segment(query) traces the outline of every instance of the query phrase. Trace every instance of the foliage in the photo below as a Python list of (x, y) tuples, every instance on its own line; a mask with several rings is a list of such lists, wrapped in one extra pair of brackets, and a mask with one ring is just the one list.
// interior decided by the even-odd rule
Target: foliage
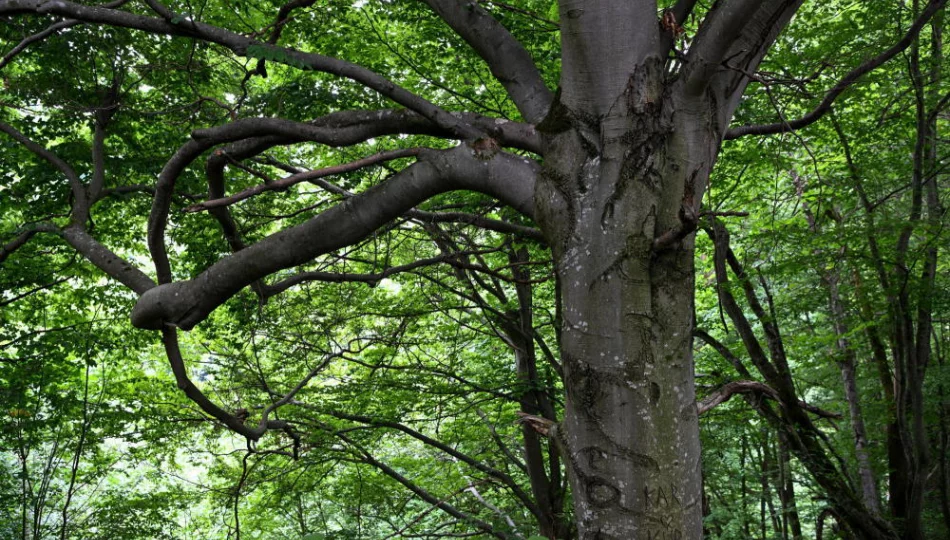
[[(538, 435), (524, 415), (560, 418), (566, 402), (559, 345), (562, 316), (551, 251), (531, 220), (487, 195), (465, 190), (435, 195), (353, 244), (272, 274), (235, 294), (199, 326), (178, 338), (191, 382), (224, 412), (252, 430), (265, 416), (283, 426), (255, 439), (237, 434), (187, 395), (154, 332), (133, 328), (128, 317), (141, 294), (108, 277), (64, 238), (75, 217), (76, 194), (61, 169), (5, 131), (0, 137), (0, 538), (302, 538), (312, 540), (479, 535), (539, 540), (537, 463), (562, 537), (575, 533), (567, 474), (554, 440)], [(925, 537), (950, 535), (948, 452), (950, 316), (945, 201), (948, 68), (940, 50), (941, 13), (905, 54), (862, 77), (821, 121), (794, 132), (725, 142), (702, 209), (719, 215), (731, 234), (731, 248), (769, 314), (756, 318), (752, 305), (741, 306), (763, 344), (769, 322), (779, 328), (799, 400), (840, 417), (815, 419), (821, 446), (860, 494), (860, 452), (866, 452), (886, 518), (892, 464), (887, 431), (897, 416), (886, 374), (901, 381), (898, 304), (915, 330), (927, 316), (934, 324), (916, 345), (933, 351), (922, 375), (919, 417), (935, 480), (923, 488)], [(301, 2), (288, 20), (274, 22), (280, 2), (169, 3), (169, 35), (96, 24), (71, 24), (0, 63), (0, 120), (68, 163), (84, 186), (104, 177), (84, 225), (96, 242), (158, 281), (146, 240), (155, 187), (168, 159), (205, 130), (259, 118), (288, 118), (299, 132), (344, 109), (371, 111), (393, 107), (392, 96), (315, 68), (309, 51), (379, 73), (449, 112), (473, 111), (503, 125), (525, 120), (501, 82), (473, 49), (422, 2)], [(173, 280), (190, 280), (233, 253), (373, 190), (415, 164), (415, 154), (257, 194), (218, 211), (197, 211), (191, 206), (226, 195), (208, 179), (217, 158), (230, 194), (386, 152), (416, 148), (449, 149), (461, 138), (428, 125), (412, 124), (397, 136), (366, 136), (352, 145), (288, 139), (244, 160), (238, 143), (207, 149), (177, 177), (166, 234)], [(805, 538), (832, 527), (826, 512), (836, 502), (787, 441), (792, 434), (759, 412), (765, 397), (746, 395), (702, 415), (706, 534), (712, 538), (792, 538), (795, 518)], [(768, 54), (735, 117), (737, 126), (801, 117), (847, 73), (899, 39), (916, 14), (900, 6), (843, 1), (808, 3)], [(516, 5), (479, 2), (529, 50), (549, 88), (557, 87), (561, 57), (556, 3), (527, 0)], [(695, 324), (748, 365), (751, 355), (723, 307), (712, 239), (697, 233)], [(706, 399), (729, 382), (749, 378), (703, 340), (695, 340), (697, 393)], [(47, 19), (0, 12), (2, 54), (51, 24)], [(851, 351), (868, 441), (859, 449), (841, 374)], [(196, 21), (225, 27), (253, 41), (239, 54), (194, 36)], [(829, 279), (835, 278), (845, 317), (829, 306)], [(687, 50), (698, 21), (687, 20), (681, 48)], [(145, 3), (124, 5), (128, 13), (155, 16)], [(527, 148), (507, 148), (514, 157), (534, 156)], [(732, 273), (732, 293), (743, 296), (740, 279)], [(882, 366), (876, 341), (887, 348)]]

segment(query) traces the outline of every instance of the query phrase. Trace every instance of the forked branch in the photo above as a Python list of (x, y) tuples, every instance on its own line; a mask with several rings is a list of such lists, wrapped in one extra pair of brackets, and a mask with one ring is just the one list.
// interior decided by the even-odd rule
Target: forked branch
[(429, 150), (420, 153), (418, 162), (364, 193), (348, 199), (300, 225), (277, 233), (220, 261), (192, 280), (165, 285), (142, 296), (132, 313), (133, 324), (141, 328), (160, 329), (169, 324), (188, 329), (204, 319), (214, 309), (245, 286), (276, 271), (306, 263), (317, 256), (356, 243), (421, 202), (439, 193), (462, 189), (478, 191), (492, 196), (529, 217), (533, 216), (533, 192), (538, 165), (532, 161), (500, 152), (487, 160), (466, 144), (444, 152)]

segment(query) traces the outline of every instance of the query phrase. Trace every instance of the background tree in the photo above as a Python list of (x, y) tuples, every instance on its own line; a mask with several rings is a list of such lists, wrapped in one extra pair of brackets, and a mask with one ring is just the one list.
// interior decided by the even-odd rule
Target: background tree
[[(760, 530), (801, 536), (794, 480), (803, 471), (828, 503), (814, 516), (863, 538), (922, 538), (933, 446), (947, 443), (945, 429), (934, 437), (924, 392), (932, 345), (941, 223), (939, 125), (948, 100), (942, 92), (942, 0), (876, 12), (835, 4), (803, 8), (801, 2), (597, 2), (515, 6), (430, 0), (422, 3), (158, 4), (86, 5), (62, 1), (0, 0), (4, 42), (4, 191), (11, 195), (0, 264), (34, 264), (42, 270), (11, 273), (11, 302), (38, 302), (73, 272), (51, 266), (75, 253), (126, 288), (106, 305), (112, 317), (129, 311), (135, 327), (158, 331), (176, 385), (201, 412), (246, 440), (235, 484), (215, 492), (229, 508), (231, 533), (241, 535), (241, 505), (251, 503), (267, 466), (280, 458), (334, 475), (344, 523), (322, 524), (368, 536), (399, 535), (423, 525), (435, 533), (519, 537), (529, 521), (547, 538), (699, 538), (704, 530), (699, 415), (740, 392), (766, 424), (740, 436), (739, 466), (759, 468)], [(857, 482), (819, 419), (834, 417), (795, 376), (804, 364), (785, 329), (803, 323), (780, 317), (774, 281), (753, 276), (751, 265), (786, 260), (774, 252), (751, 258), (738, 255), (723, 219), (733, 208), (770, 217), (807, 238), (807, 261), (824, 261), (803, 284), (821, 284), (828, 298), (798, 300), (806, 320), (820, 312), (848, 407)], [(829, 114), (834, 101), (855, 82), (901, 54), (910, 74), (881, 94), (903, 104), (902, 87), (913, 97), (914, 123), (883, 113), (898, 146), (913, 138), (913, 167), (892, 172), (908, 184), (867, 187), (845, 114)], [(746, 168), (724, 163), (716, 174), (740, 184), (745, 170), (777, 169), (771, 208), (726, 191), (702, 205), (724, 140), (802, 130), (822, 118), (820, 143), (843, 157), (841, 181), (822, 178), (826, 165), (802, 134), (770, 163), (750, 159), (750, 142), (727, 147)], [(853, 327), (866, 331), (886, 409), (889, 510), (881, 509), (858, 391)], [(694, 229), (707, 230), (723, 331), (709, 331), (703, 309), (694, 314)], [(730, 363), (738, 378), (725, 378), (696, 406), (692, 350), (694, 332)], [(406, 494), (414, 519), (397, 523), (366, 512)], [(300, 498), (294, 532), (310, 534), (312, 509)], [(13, 336), (4, 346), (20, 367), (28, 354)], [(878, 215), (902, 222), (889, 241)], [(42, 327), (21, 312), (16, 333)], [(81, 421), (76, 453), (78, 463), (89, 427)], [(69, 520), (70, 486), (61, 513), (64, 538)], [(815, 38), (817, 29), (837, 30), (831, 44)], [(707, 533), (728, 534), (712, 513)], [(854, 213), (834, 198), (851, 190)], [(903, 22), (897, 33), (888, 25), (896, 13)], [(847, 249), (829, 249), (828, 234)]]

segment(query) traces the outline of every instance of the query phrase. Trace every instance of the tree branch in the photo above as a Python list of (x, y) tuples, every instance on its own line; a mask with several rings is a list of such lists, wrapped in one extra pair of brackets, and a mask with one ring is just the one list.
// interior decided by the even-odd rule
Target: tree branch
[(187, 18), (175, 22), (179, 17), (156, 1), (149, 2), (164, 18), (149, 17), (113, 9), (83, 5), (64, 0), (0, 0), (0, 15), (13, 15), (27, 13), (42, 15), (56, 15), (87, 22), (134, 29), (157, 34), (190, 37), (220, 45), (242, 56), (263, 57), (269, 57), (272, 61), (295, 67), (323, 72), (349, 79), (375, 91), (381, 95), (417, 112), (441, 128), (453, 133), (460, 139), (472, 140), (485, 136), (482, 132), (441, 108), (365, 67), (339, 59), (277, 46), (241, 35), (222, 28), (191, 20)]
[(530, 55), (519, 42), (495, 19), (474, 0), (424, 0), (440, 18), (465, 40), (488, 65), (493, 75), (505, 88), (527, 122), (539, 123), (547, 113), (553, 98)]
[(48, 223), (41, 223), (34, 225), (23, 231), (11, 241), (0, 247), (0, 265), (4, 262), (12, 253), (21, 247), (38, 232), (52, 233), (61, 237), (95, 266), (140, 295), (156, 285), (148, 276), (97, 241), (78, 225), (72, 225), (64, 229)]
[(727, 347), (704, 330), (697, 328), (693, 332), (693, 336), (701, 340), (712, 347), (725, 359), (734, 367), (741, 377), (748, 378), (753, 376), (737, 356)]
[(63, 278), (57, 279), (50, 283), (35, 287), (25, 292), (18, 294), (11, 298), (0, 301), (0, 307), (4, 307), (41, 291), (51, 289), (59, 284), (69, 281), (70, 277), (65, 277)]
[(420, 148), (410, 148), (383, 152), (351, 162), (309, 171), (303, 171), (277, 181), (258, 185), (230, 196), (208, 200), (185, 208), (184, 212), (197, 212), (213, 208), (228, 206), (267, 191), (284, 190), (296, 184), (320, 178), (354, 171), (377, 164), (397, 159), (417, 156), (421, 150)]
[(720, 222), (714, 220), (711, 227), (703, 227), (714, 242), (714, 265), (718, 295), (724, 309), (733, 323), (752, 361), (765, 380), (773, 384), (781, 380), (779, 373), (766, 354), (751, 325), (732, 293), (730, 288), (726, 262), (729, 242), (728, 232)]
[[(756, 394), (782, 403), (777, 391), (765, 384), (757, 381), (733, 381), (724, 385), (716, 391), (697, 403), (698, 411), (700, 415), (731, 399), (735, 394)], [(842, 415), (838, 413), (827, 411), (798, 399), (798, 404), (805, 410), (824, 418), (841, 419)]]
[(463, 256), (465, 252), (438, 255), (434, 257), (419, 259), (407, 264), (390, 267), (375, 273), (353, 273), (316, 271), (302, 272), (263, 288), (265, 297), (271, 297), (281, 293), (290, 288), (299, 284), (310, 281), (317, 281), (334, 283), (351, 282), (360, 282), (375, 286), (382, 280), (392, 275), (408, 272), (420, 268), (445, 262), (454, 257)]
[(530, 238), (539, 242), (545, 242), (544, 236), (539, 229), (531, 227), (485, 217), (477, 214), (462, 212), (431, 212), (413, 209), (407, 212), (404, 216), (426, 223), (463, 223), (483, 229)]
[(119, 256), (99, 242), (78, 225), (74, 225), (66, 228), (62, 231), (62, 235), (65, 240), (95, 266), (127, 287), (140, 295), (155, 287), (155, 282), (140, 270)]
[[(242, 148), (251, 154), (260, 152), (271, 145), (308, 140), (334, 146), (354, 144), (373, 136), (374, 129), (387, 128), (387, 132), (395, 127), (392, 123), (384, 122), (384, 127), (377, 124), (373, 119), (394, 121), (393, 116), (412, 115), (409, 111), (387, 113), (383, 111), (349, 111), (321, 118), (320, 124), (310, 124), (275, 118), (261, 118), (243, 119), (220, 126), (193, 132), (193, 139), (182, 146), (166, 164), (158, 178), (148, 223), (148, 246), (156, 267), (159, 283), (169, 283), (171, 279), (171, 269), (164, 243), (164, 234), (175, 184), (178, 177), (187, 166), (203, 152), (218, 144), (255, 138)], [(497, 126), (500, 130), (512, 123), (516, 129), (524, 125), (511, 122), (503, 122)], [(209, 185), (218, 180), (209, 177)], [(355, 130), (339, 128), (358, 126)], [(275, 136), (264, 140), (263, 135)]]
[(450, 446), (397, 422), (388, 421), (360, 415), (354, 415), (338, 411), (321, 411), (326, 414), (340, 419), (352, 421), (374, 426), (385, 427), (399, 431), (423, 443), (449, 455), (459, 460), (477, 470), (499, 481), (511, 490), (514, 495), (536, 516), (540, 516), (541, 512), (532, 499), (510, 476), (501, 471), (484, 464), (468, 455), (458, 451)]
[(0, 121), (0, 131), (7, 134), (37, 156), (47, 161), (67, 177), (74, 199), (73, 205), (74, 213), (72, 219), (74, 223), (85, 223), (89, 207), (84, 187), (79, 175), (70, 165), (54, 153), (34, 141), (8, 124)]
[(60, 31), (82, 23), (81, 21), (73, 20), (66, 20), (57, 22), (52, 24), (42, 31), (25, 38), (0, 59), (0, 70), (7, 66), (13, 59), (30, 45), (36, 42), (41, 41), (54, 34)]
[(533, 186), (539, 165), (526, 159), (499, 152), (487, 159), (466, 144), (447, 151), (426, 151), (420, 154), (420, 161), (366, 192), (346, 200), (298, 226), (279, 232), (220, 261), (192, 280), (163, 286), (142, 297), (132, 313), (133, 324), (142, 328), (158, 329), (169, 323), (187, 330), (202, 320), (215, 308), (246, 285), (275, 271), (305, 263), (317, 256), (357, 242), (422, 201), (439, 193), (461, 189), (475, 190), (493, 196), (529, 217), (533, 214)]
[(245, 425), (243, 420), (236, 415), (226, 411), (215, 404), (190, 380), (180, 348), (176, 328), (164, 327), (162, 331), (162, 339), (167, 357), (180, 390), (203, 411), (223, 424), (233, 431), (251, 440), (258, 440), (268, 430), (274, 429), (285, 430), (289, 429), (289, 424), (283, 421), (262, 419), (259, 426), (252, 428)]
[(709, 11), (701, 25), (686, 57), (684, 72), (687, 90), (691, 95), (700, 95), (714, 74), (719, 70), (722, 63), (740, 35), (745, 31), (750, 22), (756, 19), (757, 14), (761, 11), (771, 10), (770, 4), (775, 2), (758, 0), (718, 0)]
[(490, 524), (463, 512), (444, 501), (440, 500), (392, 468), (378, 460), (360, 445), (342, 433), (336, 432), (336, 436), (358, 451), (361, 456), (361, 461), (375, 467), (404, 486), (430, 504), (439, 508), (450, 515), (460, 520), (473, 524), (486, 534), (504, 540), (516, 540), (514, 536), (495, 530)]
[(121, 89), (121, 83), (118, 73), (113, 78), (110, 87), (103, 92), (101, 102), (95, 111), (94, 118), (92, 149), (92, 162), (93, 168), (88, 190), (88, 198), (90, 205), (98, 199), (105, 182), (105, 140), (107, 136), (106, 130), (119, 106), (119, 97)]
[(867, 61), (851, 71), (826, 93), (819, 105), (802, 117), (794, 120), (762, 125), (746, 125), (729, 129), (725, 135), (725, 139), (729, 140), (748, 135), (763, 135), (790, 132), (812, 124), (829, 112), (834, 101), (846, 90), (864, 75), (882, 65), (909, 47), (921, 30), (937, 12), (946, 5), (947, 0), (931, 0), (921, 14), (914, 22), (902, 39), (879, 55)]
[[(488, 218), (482, 215), (466, 212), (434, 212), (415, 209), (411, 209), (403, 214), (404, 217), (423, 223), (463, 223), (487, 230), (526, 237), (541, 242), (545, 242), (544, 236), (538, 228), (516, 224), (505, 221)], [(354, 196), (355, 194), (323, 180), (318, 180), (313, 183), (332, 193), (347, 198)], [(299, 174), (307, 171), (273, 159), (263, 159), (259, 161), (282, 169), (292, 174)]]
[[(65, 20), (54, 23), (38, 33), (26, 37), (5, 55), (0, 60), (0, 71), (5, 67), (20, 53), (32, 44), (45, 39), (61, 31), (83, 23), (77, 20)], [(129, 0), (115, 0), (101, 6), (107, 8), (117, 8), (124, 4)]]
[(17, 250), (27, 243), (33, 236), (40, 232), (48, 232), (56, 234), (60, 234), (60, 229), (54, 225), (46, 223), (40, 223), (28, 227), (23, 230), (13, 239), (0, 247), (0, 265), (2, 265), (7, 258)]

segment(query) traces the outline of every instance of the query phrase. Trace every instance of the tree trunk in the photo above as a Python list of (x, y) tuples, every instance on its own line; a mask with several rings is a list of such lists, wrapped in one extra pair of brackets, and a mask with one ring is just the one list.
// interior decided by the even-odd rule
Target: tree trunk
[(835, 271), (827, 271), (823, 277), (829, 293), (829, 304), (832, 316), (834, 330), (837, 335), (836, 346), (840, 355), (838, 362), (853, 431), (855, 453), (862, 492), (862, 501), (869, 511), (877, 515), (881, 514), (875, 476), (871, 468), (867, 449), (868, 441), (856, 380), (856, 354), (847, 337), (849, 330), (846, 321), (845, 309), (838, 290), (839, 277)]
[(747, 436), (743, 430), (740, 441), (740, 501), (741, 505), (740, 518), (742, 521), (742, 528), (747, 538), (752, 538), (750, 522), (747, 515), (748, 499), (748, 493), (747, 476), (745, 472), (747, 468), (749, 450)]
[[(938, 471), (939, 475), (938, 484), (938, 489), (940, 496), (940, 505), (946, 534), (950, 537), (950, 467), (947, 466), (950, 459), (950, 428), (948, 428), (948, 417), (950, 417), (950, 404), (947, 399), (945, 388), (941, 382), (937, 384), (938, 407), (938, 436), (939, 456)], [(944, 371), (944, 349), (941, 344), (942, 332), (940, 336), (934, 335), (935, 357), (940, 372)]]
[(700, 116), (681, 113), (663, 89), (662, 61), (652, 58), (636, 68), (628, 83), (622, 84), (598, 127), (565, 102), (558, 102), (540, 127), (547, 137), (549, 159), (536, 192), (536, 206), (554, 255), (563, 313), (561, 348), (567, 397), (563, 422), (557, 434), (570, 470), (580, 539), (647, 539), (702, 538), (700, 450), (691, 343), (693, 308), (693, 240), (672, 233), (668, 246), (656, 238), (680, 229), (695, 213), (695, 202), (714, 159), (708, 135), (704, 146), (692, 143), (686, 138), (701, 131)]
[(781, 476), (780, 493), (783, 510), (783, 514), (786, 518), (791, 530), (791, 537), (795, 540), (802, 540), (803, 534), (795, 496), (793, 474), (791, 468), (791, 462), (789, 450), (784, 437), (780, 434), (778, 438), (778, 444)]
[[(761, 498), (760, 515), (762, 538), (768, 538), (767, 532), (766, 507), (772, 524), (773, 536), (778, 536), (782, 538), (786, 538), (782, 524), (782, 520), (776, 511), (774, 504), (772, 492), (772, 483), (776, 480), (777, 474), (776, 466), (773, 462), (771, 452), (768, 429), (763, 425), (761, 443), (761, 465), (760, 472)], [(775, 481), (776, 488), (780, 491), (780, 485)]]
[[(542, 417), (553, 422), (557, 420), (553, 405), (541, 388), (545, 387), (539, 376), (533, 338), (534, 329), (530, 275), (523, 264), (530, 260), (523, 249), (509, 255), (513, 276), (519, 282), (515, 285), (519, 309), (508, 313), (508, 320), (503, 321), (503, 329), (515, 353), (517, 374), (525, 389), (520, 398), (521, 409), (526, 413)], [(546, 460), (541, 436), (527, 424), (521, 424), (524, 443), (524, 457), (532, 492), (540, 513), (537, 517), (541, 535), (551, 539), (565, 539), (569, 537), (571, 526), (564, 518), (564, 495), (561, 483), (560, 458), (556, 444), (550, 444)]]

